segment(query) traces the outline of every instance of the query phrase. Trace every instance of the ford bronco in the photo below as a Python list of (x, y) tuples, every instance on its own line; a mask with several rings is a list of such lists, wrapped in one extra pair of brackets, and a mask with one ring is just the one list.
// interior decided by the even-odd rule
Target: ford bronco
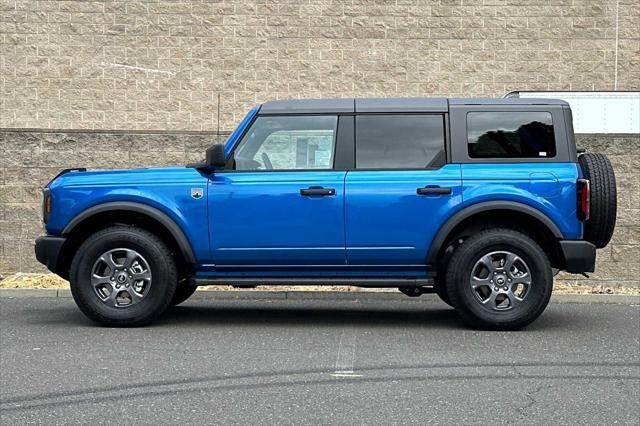
[(47, 235), (36, 239), (37, 260), (68, 281), (77, 306), (92, 320), (111, 327), (149, 324), (169, 307), (185, 301), (199, 285), (226, 284), (243, 287), (262, 285), (350, 285), (368, 287), (396, 287), (410, 297), (433, 292), (456, 310), (469, 326), (506, 331), (521, 328), (536, 319), (550, 302), (554, 272), (584, 273), (594, 271), (596, 248), (604, 247), (612, 237), (616, 215), (616, 185), (612, 166), (603, 154), (582, 152), (576, 148), (569, 105), (557, 99), (469, 99), (409, 98), (401, 99), (343, 99), (271, 101), (253, 108), (223, 144), (211, 144), (204, 161), (178, 168), (90, 171), (83, 168), (64, 170), (43, 188), (43, 217)]

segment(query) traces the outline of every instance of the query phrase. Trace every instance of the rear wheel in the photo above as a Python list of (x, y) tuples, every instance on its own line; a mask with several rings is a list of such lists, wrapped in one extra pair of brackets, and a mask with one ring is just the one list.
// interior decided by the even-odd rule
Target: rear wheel
[(469, 238), (455, 251), (447, 268), (446, 282), (448, 296), (463, 320), (469, 325), (476, 328), (498, 330), (514, 330), (526, 326), (539, 317), (546, 307), (551, 295), (553, 278), (550, 264), (544, 252), (537, 243), (526, 235), (509, 229), (494, 229), (481, 232)]
[(143, 229), (125, 226), (114, 226), (98, 232), (87, 239), (79, 248), (72, 262), (70, 280), (72, 294), (77, 305), (86, 316), (100, 324), (110, 326), (137, 326), (147, 324), (162, 314), (169, 305), (175, 293), (177, 281), (175, 261), (166, 245), (155, 235)]

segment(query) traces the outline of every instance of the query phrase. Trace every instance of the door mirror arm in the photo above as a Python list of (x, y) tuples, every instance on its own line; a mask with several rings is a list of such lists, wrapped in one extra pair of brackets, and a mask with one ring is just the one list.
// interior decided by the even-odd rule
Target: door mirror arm
[(207, 149), (206, 153), (206, 157), (204, 161), (196, 163), (187, 164), (186, 168), (194, 168), (198, 170), (219, 169), (225, 167), (226, 163), (225, 155), (224, 150), (224, 145), (220, 144), (214, 144)]

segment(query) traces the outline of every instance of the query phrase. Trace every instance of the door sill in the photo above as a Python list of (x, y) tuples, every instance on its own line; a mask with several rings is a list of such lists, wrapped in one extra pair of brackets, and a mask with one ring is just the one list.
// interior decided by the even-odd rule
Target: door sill
[(344, 285), (366, 287), (432, 287), (435, 281), (431, 278), (391, 277), (378, 277), (374, 278), (362, 277), (285, 277), (193, 277), (191, 280), (191, 285), (201, 286), (206, 285), (285, 285), (289, 286), (304, 285)]

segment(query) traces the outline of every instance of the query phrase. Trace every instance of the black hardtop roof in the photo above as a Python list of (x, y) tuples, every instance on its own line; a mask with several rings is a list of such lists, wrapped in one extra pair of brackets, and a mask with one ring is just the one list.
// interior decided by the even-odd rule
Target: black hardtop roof
[(564, 101), (556, 99), (514, 98), (436, 98), (409, 97), (405, 98), (345, 98), (323, 99), (298, 99), (269, 101), (262, 104), (259, 114), (301, 114), (346, 113), (363, 112), (367, 113), (386, 112), (447, 112), (450, 105), (569, 105)]

